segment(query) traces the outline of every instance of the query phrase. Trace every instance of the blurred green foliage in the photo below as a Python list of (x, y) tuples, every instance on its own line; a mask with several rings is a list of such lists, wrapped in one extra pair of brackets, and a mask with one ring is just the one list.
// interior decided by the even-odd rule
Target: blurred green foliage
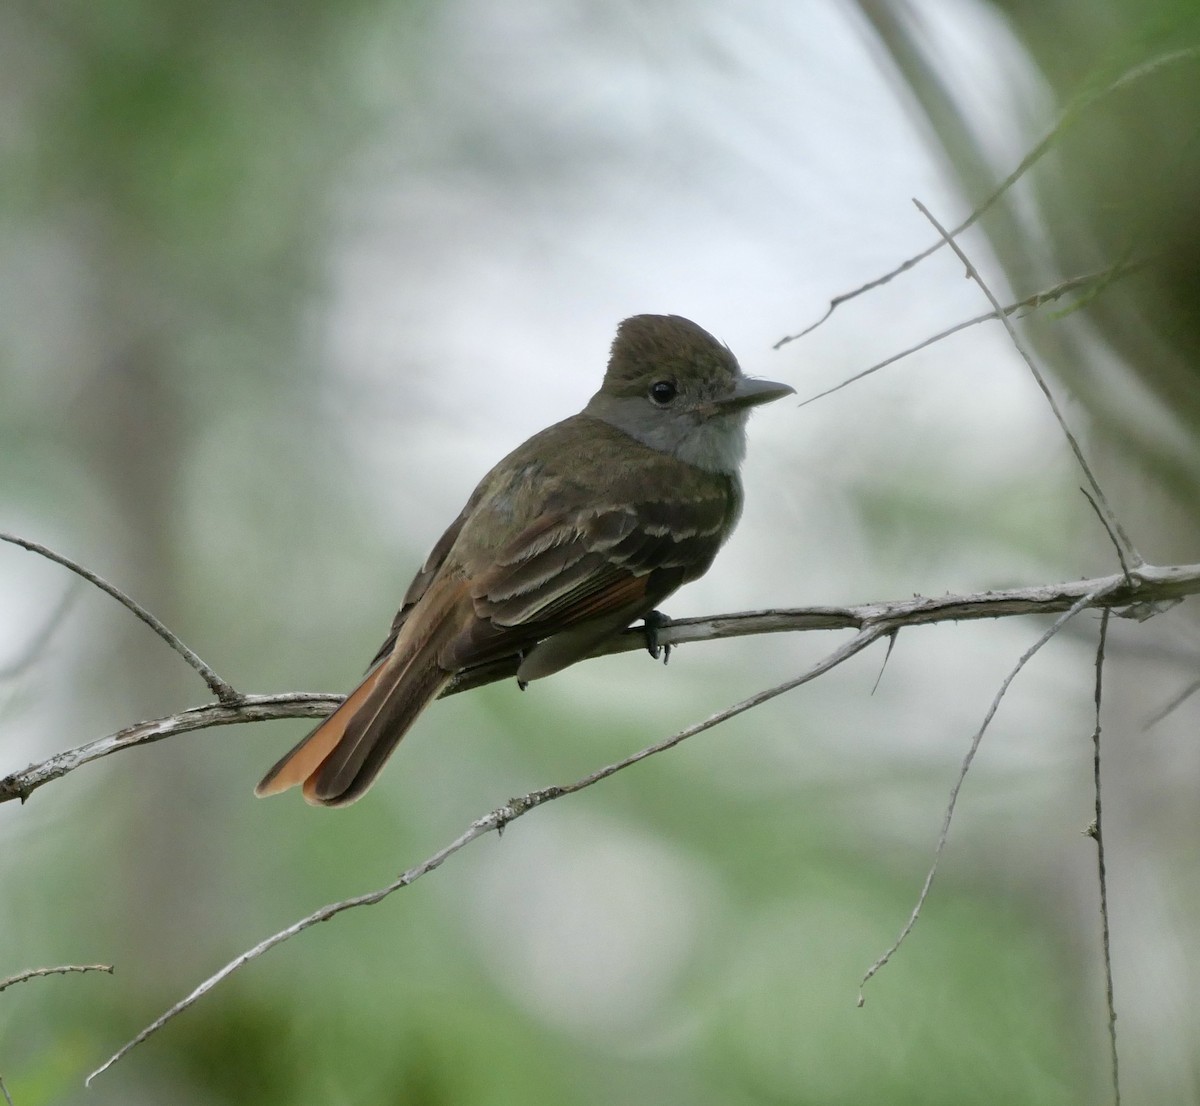
[[(928, 682), (890, 671), (874, 715), (856, 713), (877, 673), (861, 669), (792, 707), (776, 704), (589, 792), (535, 813), (391, 899), (308, 932), (239, 973), (83, 1092), (82, 1076), (221, 963), (320, 904), (384, 884), (510, 795), (586, 772), (695, 717), (700, 703), (729, 701), (804, 663), (810, 645), (785, 642), (726, 666), (685, 650), (665, 675), (640, 657), (598, 662), (594, 679), (519, 695), (499, 686), (439, 704), (405, 750), (406, 768), (368, 801), (331, 819), (292, 802), (252, 803), (249, 784), (302, 726), (216, 730), (115, 758), (0, 810), (0, 973), (69, 960), (112, 959), (116, 975), (32, 981), (0, 994), (0, 1072), (16, 1106), (69, 1102), (517, 1104), (1078, 1104), (1099, 1100), (1106, 1085), (1093, 912), (1080, 919), (1054, 894), (1066, 880), (1055, 864), (1005, 874), (993, 850), (1070, 837), (1072, 872), (1089, 874), (1084, 804), (1056, 810), (1048, 784), (1037, 817), (963, 813), (962, 839), (913, 938), (855, 1008), (857, 981), (910, 912), (952, 773), (900, 739), (904, 761), (842, 763), (857, 728), (924, 730), (963, 699), (934, 663)], [(358, 427), (327, 403), (320, 336), (345, 167), (386, 123), (368, 71), (383, 40), (387, 65), (414, 75), (441, 63), (428, 4), (44, 3), (16, 0), (0, 12), (3, 179), (0, 452), (5, 513), (124, 583), (243, 689), (346, 685), (381, 633), (421, 548), (400, 548), (354, 463)], [(1193, 128), (1195, 63), (1187, 61), (1090, 106), (1037, 181), (1057, 261), (1067, 272), (1151, 250), (1170, 264), (1100, 295), (1086, 316), (1192, 432), (1178, 448), (1140, 437), (1105, 407), (1115, 440), (1161, 468), (1179, 503), (1193, 490), (1196, 431)], [(77, 740), (197, 701), (201, 688), (140, 626), (90, 593), (63, 649), (31, 680), (22, 727), (42, 736), (4, 759), (24, 763)], [(1181, 8), (1127, 31), (1133, 1), (1092, 19), (1081, 5), (1014, 5), (1007, 11), (1063, 106), (1159, 51), (1200, 42)], [(933, 503), (955, 474), (916, 462), (845, 494), (879, 559), (922, 558), (920, 538), (949, 545), (958, 519)], [(1055, 510), (1003, 481), (965, 546), (1047, 555)], [(1022, 714), (1054, 732), (1090, 692), (1087, 673)], [(1161, 1103), (1190, 1101), (1186, 1057), (1163, 1075)], [(1028, 241), (995, 241), (1001, 260), (1019, 270)], [(396, 112), (427, 111), (416, 88)], [(421, 151), (403, 151), (407, 172), (422, 173)], [(396, 424), (409, 431), (421, 414), (405, 407)], [(645, 173), (669, 201), (676, 183)], [(978, 637), (948, 648), (976, 658)]]

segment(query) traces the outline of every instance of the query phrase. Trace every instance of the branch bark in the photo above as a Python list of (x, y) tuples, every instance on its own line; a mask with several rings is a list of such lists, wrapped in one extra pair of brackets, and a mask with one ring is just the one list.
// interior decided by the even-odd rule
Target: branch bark
[(472, 841), (491, 832), (501, 833), (506, 826), (542, 804), (579, 792), (647, 758), (666, 751), (700, 733), (814, 679), (858, 653), (889, 632), (882, 623), (869, 625), (797, 677), (766, 689), (652, 745), (571, 783), (539, 789), (509, 802), (472, 822), (459, 837), (419, 864), (405, 871), (386, 887), (329, 904), (268, 937), (221, 968), (125, 1044), (84, 1080), (86, 1085), (191, 1006), (231, 974), (301, 932), (350, 909), (376, 904), (437, 868)]
[[(918, 596), (907, 599), (850, 606), (823, 606), (755, 611), (678, 620), (665, 624), (658, 632), (659, 644), (669, 646), (761, 634), (846, 629), (861, 631), (878, 628), (881, 635), (909, 627), (952, 621), (1062, 613), (1091, 593), (1097, 593), (1093, 605), (1143, 619), (1186, 596), (1200, 592), (1200, 564), (1169, 566), (1143, 565), (1130, 573), (1070, 582), (930, 598)], [(117, 752), (192, 731), (216, 726), (294, 718), (324, 718), (344, 697), (331, 693), (291, 693), (275, 695), (245, 695), (234, 703), (212, 703), (158, 719), (141, 722), (0, 778), (0, 802), (27, 799), (34, 790), (80, 767)], [(519, 660), (514, 657), (461, 673), (443, 694), (453, 694), (514, 676)], [(645, 648), (643, 631), (633, 628), (595, 651), (592, 656), (615, 654)]]
[[(910, 931), (930, 886), (948, 831), (958, 793), (984, 733), (1010, 683), (1033, 654), (1073, 616), (1094, 606), (1142, 621), (1200, 589), (1200, 565), (1159, 567), (1144, 565), (1135, 571), (1079, 582), (933, 599), (920, 597), (888, 603), (755, 612), (669, 623), (660, 633), (660, 644), (785, 631), (855, 628), (858, 632), (800, 675), (762, 691), (652, 745), (567, 785), (543, 788), (514, 799), (471, 823), (459, 837), (382, 888), (326, 905), (263, 940), (234, 958), (139, 1032), (86, 1078), (88, 1084), (241, 968), (296, 935), (347, 910), (376, 904), (441, 866), (450, 857), (481, 836), (498, 831), (540, 805), (579, 792), (643, 760), (677, 746), (689, 738), (814, 679), (905, 626), (1033, 613), (1062, 615), (1022, 657), (1001, 688), (973, 741), (952, 793), (933, 865), (912, 917), (898, 940), (867, 974), (864, 984), (888, 959)], [(642, 632), (636, 629), (602, 650), (610, 653), (645, 647)]]

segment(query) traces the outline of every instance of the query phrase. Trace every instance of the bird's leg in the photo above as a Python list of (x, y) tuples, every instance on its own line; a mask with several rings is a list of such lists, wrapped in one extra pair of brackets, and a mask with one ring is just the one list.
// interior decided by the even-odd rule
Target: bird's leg
[[(529, 680), (524, 680), (517, 676), (517, 682), (519, 690), (523, 692), (527, 689)], [(518, 670), (525, 657), (525, 650), (518, 650), (516, 655), (518, 660)]]
[(671, 618), (661, 611), (652, 610), (643, 617), (643, 630), (647, 650), (652, 658), (657, 660), (661, 653), (664, 665), (668, 663), (672, 646), (668, 643), (660, 644), (658, 635), (660, 630), (671, 623)]

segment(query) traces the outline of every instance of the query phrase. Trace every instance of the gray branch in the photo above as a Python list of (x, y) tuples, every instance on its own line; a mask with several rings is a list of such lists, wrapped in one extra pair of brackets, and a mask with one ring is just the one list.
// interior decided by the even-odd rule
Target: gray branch
[(112, 965), (104, 964), (92, 964), (88, 965), (65, 965), (25, 970), (7, 978), (0, 980), (0, 992), (18, 983), (27, 981), (31, 979), (64, 974), (94, 972), (103, 972), (111, 975), (114, 969)]
[[(1062, 615), (1023, 656), (998, 693), (964, 763), (962, 777), (1008, 685), (1032, 655), (1061, 628), (1067, 619), (1093, 606), (1143, 620), (1200, 589), (1200, 565), (1161, 567), (1144, 565), (1130, 573), (1071, 583), (937, 598), (918, 597), (887, 603), (756, 612), (674, 622), (660, 630), (660, 645), (763, 633), (824, 629), (856, 629), (855, 634), (801, 674), (762, 691), (664, 739), (569, 784), (542, 788), (515, 799), (471, 823), (459, 837), (382, 888), (325, 906), (259, 942), (230, 961), (139, 1032), (86, 1078), (88, 1084), (239, 969), (300, 933), (347, 910), (378, 903), (437, 868), (472, 841), (502, 828), (544, 803), (571, 795), (824, 674), (881, 638), (893, 636), (903, 627), (947, 621), (1034, 614)], [(603, 651), (610, 653), (645, 647), (641, 630), (627, 632)], [(953, 791), (938, 849), (940, 853), (962, 780), (961, 776)], [(920, 903), (900, 940), (913, 925)], [(932, 871), (922, 892), (922, 902), (932, 879)]]
[[(1073, 582), (936, 597), (920, 597), (857, 605), (764, 610), (670, 621), (658, 631), (659, 644), (672, 646), (760, 634), (844, 629), (892, 634), (903, 628), (952, 621), (1062, 613), (1091, 593), (1096, 593), (1090, 605), (1143, 619), (1188, 595), (1200, 592), (1200, 564), (1164, 566), (1143, 565), (1127, 578), (1122, 574)], [(0, 778), (0, 802), (26, 798), (40, 786), (112, 753), (213, 726), (296, 718), (324, 718), (344, 697), (331, 693), (293, 693), (274, 695), (248, 695), (233, 704), (212, 703), (163, 718), (141, 722)], [(443, 694), (452, 694), (513, 676), (519, 660), (514, 657), (462, 672)], [(632, 651), (646, 647), (643, 633), (637, 627), (602, 645), (592, 656)]]

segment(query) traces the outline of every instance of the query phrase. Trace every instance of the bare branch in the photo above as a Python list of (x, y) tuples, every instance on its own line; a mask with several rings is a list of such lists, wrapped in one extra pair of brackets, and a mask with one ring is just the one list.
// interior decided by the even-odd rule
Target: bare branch
[(150, 743), (191, 731), (224, 725), (293, 718), (320, 718), (331, 712), (342, 700), (344, 696), (315, 693), (291, 693), (276, 695), (253, 695), (241, 697), (236, 705), (214, 704), (193, 708), (165, 718), (138, 723), (73, 749), (58, 753), (44, 761), (0, 779), (0, 803), (20, 798), (22, 802), (37, 788), (82, 766), (119, 751)]
[(1000, 303), (959, 244), (919, 200), (914, 199), (914, 203), (946, 241), (990, 303), (1009, 335), (1014, 346), (1027, 365), (1048, 402), (1091, 488), (1104, 525), (1114, 543), (1125, 550), (1128, 560), (1140, 565), (1142, 560), (1109, 504), (1092, 471), (1077, 440), (1066, 421), (1045, 379), (1033, 358), (1022, 342), (1012, 322), (1004, 313)]
[[(1067, 280), (1049, 289), (1037, 293), (1001, 308), (1004, 315), (1013, 315), (1025, 309), (1032, 311), (1073, 291), (1084, 290), (1096, 292), (1114, 281), (1139, 270), (1145, 266), (1146, 262), (1128, 262), (1115, 264), (1103, 270)], [(967, 328), (1000, 318), (1000, 314), (993, 310), (947, 328), (916, 344), (886, 358), (826, 389), (802, 401), (798, 406), (802, 407), (835, 393), (895, 363)]]
[[(1064, 583), (935, 597), (923, 597), (858, 605), (771, 609), (673, 620), (658, 631), (661, 645), (675, 645), (770, 633), (841, 629), (861, 629), (867, 622), (886, 617), (897, 628), (945, 622), (1007, 617), (1024, 614), (1054, 614), (1066, 610), (1080, 597), (1116, 578), (1126, 586), (1103, 594), (1103, 605), (1118, 607), (1143, 601), (1166, 603), (1200, 591), (1200, 565), (1162, 566), (1143, 565), (1128, 577), (1103, 577)], [(520, 659), (513, 657), (466, 670), (455, 678), (442, 695), (451, 695), (515, 675)], [(611, 639), (589, 654), (590, 658), (645, 649), (645, 636), (639, 626)]]
[(703, 721), (592, 773), (569, 785), (547, 787), (514, 799), (471, 823), (462, 835), (423, 862), (406, 871), (390, 884), (374, 891), (327, 905), (269, 937), (232, 960), (139, 1033), (86, 1078), (87, 1085), (135, 1047), (193, 1004), (235, 971), (297, 934), (348, 909), (375, 904), (433, 870), (472, 841), (492, 831), (500, 832), (510, 823), (542, 804), (581, 791), (649, 757), (673, 748), (688, 739), (756, 706), (812, 680), (860, 652), (889, 631), (886, 623), (875, 623), (865, 627), (854, 637), (797, 677), (758, 693), (711, 716)]
[(0, 540), (19, 546), (64, 566), (117, 600), (148, 626), (201, 675), (209, 687), (222, 703), (231, 704), (239, 702), (240, 694), (224, 680), (175, 634), (155, 616), (125, 593), (82, 565), (38, 543), (0, 531)]
[[(941, 248), (944, 243), (939, 240), (915, 255), (911, 256), (892, 269), (850, 291), (833, 297), (822, 315), (796, 333), (783, 336), (773, 344), (772, 349), (777, 351), (786, 345), (804, 337), (824, 324), (840, 306), (866, 293), (884, 285), (911, 269)], [(968, 228), (999, 196), (999, 191), (984, 202), (986, 206), (979, 209), (954, 231), (957, 233)]]
[(102, 964), (92, 964), (90, 965), (66, 965), (26, 970), (4, 979), (0, 980), (0, 993), (11, 986), (31, 979), (60, 974), (80, 973), (97, 971), (112, 974), (114, 969), (112, 965)]
[(1097, 588), (1083, 596), (1058, 618), (1020, 658), (1003, 682), (993, 699), (980, 727), (973, 737), (950, 794), (941, 830), (936, 843), (933, 859), (915, 905), (908, 920), (896, 940), (869, 968), (861, 981), (857, 1004), (860, 1008), (865, 1002), (863, 990), (871, 978), (887, 964), (914, 928), (931, 889), (948, 837), (959, 794), (981, 743), (982, 739), (1010, 685), (1029, 660), (1076, 615), (1119, 587), (1124, 577), (1114, 577), (1108, 584)]
[[(1137, 617), (1157, 612), (1157, 606), (1200, 591), (1200, 564), (1175, 566), (1142, 566), (1126, 578), (1123, 574), (1073, 582), (932, 598), (922, 597), (852, 606), (766, 610), (670, 621), (659, 630), (661, 645), (675, 645), (770, 633), (863, 628), (883, 624), (891, 634), (904, 627), (1021, 615), (1059, 613), (1093, 592), (1095, 605), (1113, 608), (1136, 604)], [(0, 803), (27, 797), (38, 787), (112, 753), (211, 726), (296, 718), (322, 718), (338, 706), (344, 696), (324, 693), (290, 693), (275, 695), (246, 695), (235, 704), (208, 704), (163, 718), (139, 723), (0, 778)], [(519, 660), (509, 658), (462, 673), (443, 694), (453, 694), (513, 676)], [(601, 645), (591, 657), (645, 649), (645, 636), (639, 626)]]
[(871, 690), (872, 697), (879, 688), (888, 663), (894, 650), (899, 634), (899, 630), (893, 630), (888, 635), (888, 643), (884, 658), (882, 662), (874, 684)]
[[(1064, 109), (1049, 130), (1029, 151), (1016, 166), (965, 220), (950, 232), (950, 237), (958, 236), (979, 220), (1051, 147), (1059, 135), (1091, 106), (1108, 95), (1173, 64), (1195, 60), (1200, 54), (1200, 47), (1193, 46), (1167, 52), (1125, 71), (1108, 84), (1082, 94)], [(850, 291), (833, 297), (823, 315), (797, 333), (784, 336), (773, 345), (776, 350), (789, 343), (805, 336), (820, 326), (843, 304), (891, 281), (940, 249), (946, 243), (943, 238), (900, 264), (890, 271)]]
[(1105, 852), (1102, 817), (1101, 788), (1101, 710), (1103, 685), (1102, 681), (1109, 613), (1106, 609), (1102, 614), (1095, 666), (1095, 723), (1093, 733), (1094, 820), (1087, 833), (1096, 841), (1100, 914), (1102, 931), (1102, 950), (1105, 975), (1110, 1055), (1110, 1070), (1115, 1106), (1120, 1106), (1121, 1099), (1116, 1026), (1117, 1015), (1115, 1005), (1112, 967)]
[(1113, 546), (1115, 554), (1123, 572), (1128, 579), (1130, 568), (1124, 550), (1105, 516), (1104, 512), (1094, 496), (1085, 487), (1079, 487), (1080, 491), (1105, 530)]
[[(919, 597), (894, 603), (869, 604), (860, 607), (760, 612), (722, 618), (673, 621), (662, 630), (673, 642), (733, 636), (740, 632), (764, 633), (800, 629), (856, 627), (859, 633), (798, 677), (765, 690), (655, 744), (638, 751), (571, 784), (540, 789), (513, 800), (471, 823), (458, 838), (381, 889), (329, 904), (271, 936), (229, 962), (134, 1037), (88, 1077), (89, 1083), (238, 969), (297, 934), (348, 909), (375, 904), (433, 870), (473, 840), (504, 827), (539, 805), (577, 792), (811, 680), (852, 657), (880, 638), (893, 636), (901, 626), (960, 619), (1065, 610), (1045, 634), (1024, 654), (1001, 688), (972, 744), (953, 790), (934, 862), (921, 897), (923, 903), (947, 837), (955, 803), (971, 762), (1009, 684), (1024, 665), (1071, 617), (1092, 606), (1110, 607), (1152, 591), (1157, 598), (1172, 598), (1200, 589), (1200, 565), (1168, 567), (1142, 566), (1131, 581), (1121, 574), (1086, 582), (934, 600)], [(644, 639), (640, 630), (633, 632), (625, 648), (643, 648)], [(904, 933), (910, 931), (921, 906), (920, 901)], [(899, 941), (866, 978), (875, 972), (899, 945)], [(610, 651), (622, 651), (619, 643)]]

